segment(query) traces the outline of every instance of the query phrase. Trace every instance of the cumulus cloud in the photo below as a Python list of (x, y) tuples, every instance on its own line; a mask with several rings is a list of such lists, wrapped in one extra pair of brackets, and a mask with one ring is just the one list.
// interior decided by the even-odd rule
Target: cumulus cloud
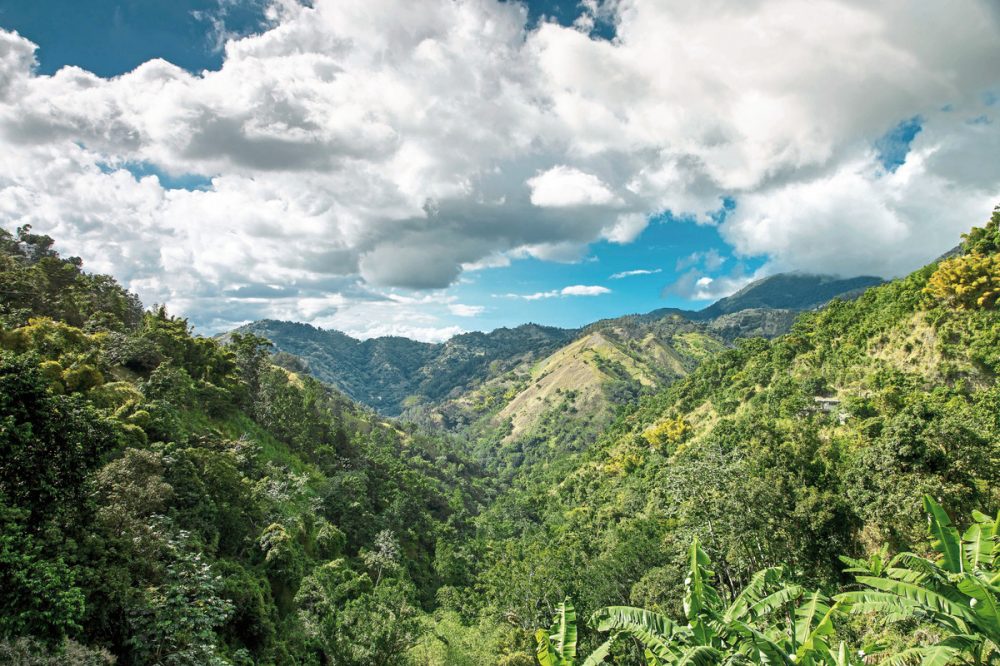
[(637, 269), (624, 271), (615, 273), (610, 276), (609, 279), (621, 279), (634, 276), (647, 275), (656, 274), (662, 272), (662, 269), (656, 268), (658, 269)]
[(683, 299), (696, 301), (715, 300), (732, 294), (751, 282), (764, 276), (775, 270), (773, 265), (766, 265), (755, 271), (748, 271), (746, 266), (741, 262), (737, 262), (725, 273), (720, 274), (719, 270), (730, 260), (715, 248), (711, 248), (705, 251), (697, 251), (676, 260), (675, 271), (682, 274), (662, 289), (661, 295), (679, 297)]
[(558, 165), (526, 181), (531, 191), (530, 200), (533, 205), (541, 207), (551, 207), (555, 208), (577, 206), (606, 205), (618, 202), (616, 197), (598, 177), (564, 165)]
[(626, 213), (617, 216), (609, 226), (602, 229), (601, 235), (605, 239), (613, 243), (620, 244), (625, 244), (630, 243), (636, 239), (648, 225), (649, 221), (649, 215), (641, 213)]
[[(996, 189), (1000, 183), (1000, 166), (977, 151), (1000, 151), (1000, 134), (967, 123), (941, 136), (933, 136), (938, 130), (929, 127), (914, 144), (905, 163), (893, 172), (886, 172), (872, 154), (812, 178), (747, 194), (721, 229), (723, 236), (740, 254), (770, 256), (772, 270), (804, 269), (814, 272), (848, 275), (871, 274), (886, 277), (897, 276), (928, 262), (959, 241), (959, 235), (973, 223), (985, 222), (987, 212), (1000, 200)], [(959, 182), (945, 174), (971, 169)]]
[(560, 292), (561, 295), (568, 296), (596, 296), (606, 294), (612, 291), (606, 287), (593, 285), (571, 285), (563, 288)]
[(485, 306), (471, 305), (455, 303), (448, 306), (449, 311), (454, 315), (462, 317), (475, 317), (481, 314), (485, 311)]
[[(272, 4), (267, 28), (255, 36), (225, 38), (223, 67), (195, 74), (157, 59), (110, 80), (70, 66), (49, 77), (34, 72), (33, 43), (13, 33), (0, 31), (0, 225), (30, 224), (56, 237), (65, 251), (88, 258), (90, 268), (112, 272), (147, 301), (166, 303), (209, 329), (261, 315), (335, 320), (363, 334), (362, 311), (427, 312), (430, 305), (381, 300), (381, 289), (441, 290), (468, 271), (525, 256), (561, 261), (581, 259), (595, 240), (629, 244), (662, 212), (714, 225), (725, 196), (737, 202), (719, 229), (737, 255), (766, 257), (770, 269), (897, 275), (942, 252), (1000, 199), (998, 107), (982, 94), (1000, 89), (1000, 18), (990, 0), (925, 3), (842, 0), (679, 3), (637, 0), (585, 4), (586, 14), (615, 25), (615, 40), (592, 39), (587, 18), (574, 27), (545, 22), (530, 29), (522, 5), (492, 0), (315, 0), (310, 3), (281, 0)], [(882, 168), (872, 146), (901, 120), (920, 117), (922, 126), (902, 164), (891, 173)], [(168, 187), (170, 178), (195, 175), (209, 184), (196, 192)], [(399, 322), (427, 338), (443, 327), (441, 321)], [(272, 288), (292, 290), (282, 297), (260, 296)]]
[(709, 272), (713, 272), (719, 269), (725, 263), (726, 259), (716, 248), (711, 248), (706, 251), (697, 251), (690, 254), (677, 260), (675, 266), (675, 271), (681, 271), (696, 266), (700, 266)]
[(360, 301), (348, 298), (338, 307), (327, 310), (321, 316), (299, 317), (282, 317), (290, 320), (309, 321), (323, 328), (340, 330), (358, 339), (364, 339), (389, 335), (407, 337), (426, 342), (441, 342), (467, 331), (463, 326), (442, 323), (443, 316), (450, 314), (455, 316), (472, 317), (480, 313), (477, 307), (457, 303), (454, 296), (433, 291), (419, 296), (411, 296), (390, 292), (382, 294), (379, 300)]

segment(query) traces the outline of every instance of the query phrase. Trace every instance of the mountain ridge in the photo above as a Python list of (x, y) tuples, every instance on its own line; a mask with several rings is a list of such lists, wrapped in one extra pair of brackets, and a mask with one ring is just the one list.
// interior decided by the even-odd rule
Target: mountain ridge
[(789, 330), (797, 312), (817, 307), (836, 297), (855, 298), (867, 288), (883, 282), (880, 278), (865, 276), (850, 278), (789, 272), (765, 277), (699, 311), (668, 308), (600, 320), (575, 329), (547, 326), (530, 322), (514, 327), (503, 327), (487, 332), (462, 333), (436, 344), (398, 336), (386, 336), (361, 340), (339, 331), (296, 322), (261, 320), (241, 326), (232, 332), (250, 332), (272, 340), (275, 350), (303, 358), (309, 372), (361, 402), (391, 416), (396, 416), (419, 403), (438, 403), (454, 399), (528, 361), (537, 362), (578, 339), (595, 331), (636, 326), (656, 330), (658, 322), (670, 322), (675, 316), (702, 326), (701, 334), (729, 345), (741, 337), (774, 337)]
[(749, 309), (765, 308), (795, 310), (800, 311), (814, 309), (838, 297), (848, 299), (857, 297), (866, 289), (884, 282), (882, 278), (871, 276), (858, 276), (844, 279), (826, 274), (796, 273), (779, 273), (761, 278), (750, 283), (731, 295), (722, 298), (693, 315), (700, 320), (708, 319)]
[[(0, 278), (25, 287), (0, 303), (0, 421), (9, 455), (1, 458), (4, 613), (22, 624), (0, 636), (0, 654), (62, 649), (78, 663), (150, 663), (162, 648), (185, 663), (530, 664), (535, 632), (568, 598), (585, 618), (611, 605), (632, 604), (683, 620), (690, 560), (712, 559), (704, 579), (734, 599), (773, 572), (787, 572), (796, 589), (846, 591), (843, 562), (885, 562), (889, 553), (928, 553), (945, 529), (927, 535), (921, 497), (934, 497), (956, 515), (1000, 510), (1000, 318), (1000, 208), (985, 229), (973, 228), (959, 254), (849, 300), (799, 314), (787, 335), (725, 343), (711, 329), (739, 316), (766, 323), (752, 307), (699, 323), (670, 310), (596, 322), (580, 336), (560, 346), (564, 331), (533, 327), (465, 337), (448, 346), (393, 339), (369, 342), (362, 357), (334, 359), (357, 371), (359, 358), (393, 376), (443, 349), (456, 376), (487, 367), (486, 381), (470, 382), (444, 403), (408, 406), (403, 419), (388, 419), (288, 365), (307, 363), (280, 351), (273, 355), (252, 335), (222, 341), (193, 335), (187, 321), (157, 306), (147, 311), (110, 278), (91, 277), (50, 251), (47, 237), (0, 235)], [(848, 626), (847, 640), (902, 653), (924, 618), (915, 615), (898, 629), (867, 620)], [(478, 354), (503, 341), (515, 350), (528, 338), (552, 350), (484, 364)], [(441, 416), (449, 406), (471, 418), (462, 432), (425, 428), (409, 415)], [(314, 344), (337, 340), (349, 349), (365, 343), (309, 326)], [(592, 653), (605, 638), (583, 624), (580, 652)], [(762, 310), (777, 328), (785, 310)], [(194, 621), (204, 628), (194, 638), (185, 630)], [(395, 365), (397, 347), (414, 355)]]

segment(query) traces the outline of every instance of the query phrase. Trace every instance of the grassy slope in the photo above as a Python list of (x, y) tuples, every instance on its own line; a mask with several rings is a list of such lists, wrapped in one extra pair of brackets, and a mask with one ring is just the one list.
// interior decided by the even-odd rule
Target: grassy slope
[(586, 328), (580, 337), (543, 358), (526, 357), (512, 370), (495, 375), (475, 388), (439, 404), (410, 410), (404, 416), (419, 421), (428, 421), (441, 428), (463, 432), (479, 443), (482, 456), (506, 466), (582, 450), (613, 420), (616, 410), (641, 394), (653, 392), (690, 373), (699, 362), (724, 348), (724, 343), (708, 332), (707, 327), (670, 313), (658, 318), (628, 317), (600, 322)]
[(396, 337), (385, 337), (360, 341), (336, 331), (329, 331), (298, 323), (263, 320), (242, 327), (235, 332), (251, 332), (272, 340), (276, 351), (286, 352), (304, 360), (310, 373), (317, 378), (341, 390), (353, 399), (370, 406), (389, 416), (396, 416), (408, 406), (444, 400), (453, 392), (472, 389), (487, 379), (509, 370), (525, 360), (536, 360), (574, 338), (575, 331), (527, 324), (510, 329), (502, 328), (489, 333), (469, 333), (456, 336), (444, 343), (432, 344)]

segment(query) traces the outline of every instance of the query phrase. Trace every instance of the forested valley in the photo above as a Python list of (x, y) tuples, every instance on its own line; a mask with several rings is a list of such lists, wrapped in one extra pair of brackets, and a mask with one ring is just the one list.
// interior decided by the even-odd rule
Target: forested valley
[[(85, 272), (81, 259), (60, 257), (52, 239), (24, 227), (0, 237), (0, 663), (19, 664), (587, 665), (598, 664), (1000, 664), (1000, 208), (983, 226), (971, 229), (957, 251), (903, 278), (793, 315), (784, 334), (756, 338), (778, 315), (764, 313), (737, 336), (676, 312), (566, 334), (534, 328), (497, 338), (470, 336), (462, 349), (504, 345), (458, 394), (425, 380), (421, 400), (394, 393), (391, 417), (312, 377), (308, 364), (252, 330), (205, 338), (163, 307), (143, 304), (109, 277)], [(553, 407), (522, 423), (517, 418), (535, 403)], [(466, 368), (464, 357), (434, 367)]]

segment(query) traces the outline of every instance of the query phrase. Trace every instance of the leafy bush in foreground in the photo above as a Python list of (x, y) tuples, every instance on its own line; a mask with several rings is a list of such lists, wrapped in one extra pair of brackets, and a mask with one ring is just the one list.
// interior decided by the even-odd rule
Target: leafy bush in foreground
[[(845, 666), (864, 663), (864, 656), (877, 656), (878, 663), (893, 665), (917, 663), (928, 666), (958, 663), (991, 664), (1000, 661), (1000, 520), (974, 511), (972, 524), (961, 536), (944, 510), (928, 495), (924, 499), (936, 556), (932, 558), (904, 552), (886, 561), (879, 554), (867, 561), (843, 558), (861, 587), (829, 598), (821, 590), (809, 591), (790, 581), (785, 568), (762, 569), (728, 606), (712, 584), (711, 563), (696, 541), (691, 545), (682, 625), (663, 614), (635, 607), (614, 606), (598, 609), (590, 620), (597, 630), (611, 637), (590, 654), (583, 666), (600, 664), (629, 638), (640, 646), (648, 666), (758, 663), (764, 664)], [(849, 613), (899, 621), (911, 620), (936, 627), (940, 633), (934, 642), (891, 650), (870, 646), (857, 650), (848, 649), (844, 640), (837, 640), (837, 626)], [(543, 666), (574, 666), (576, 657), (577, 631), (575, 610), (569, 598), (560, 605), (552, 630), (536, 632), (538, 662)]]

